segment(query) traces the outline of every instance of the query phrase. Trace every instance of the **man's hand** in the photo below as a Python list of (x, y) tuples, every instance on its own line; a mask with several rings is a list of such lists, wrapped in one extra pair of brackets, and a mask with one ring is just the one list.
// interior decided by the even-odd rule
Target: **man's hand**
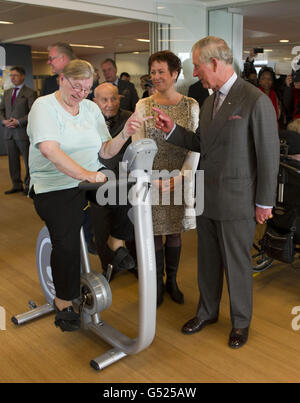
[(256, 206), (256, 219), (257, 223), (262, 224), (266, 223), (267, 220), (273, 217), (272, 212), (272, 208), (263, 208)]
[(17, 128), (19, 125), (18, 121), (16, 120), (18, 119), (16, 119), (12, 117), (13, 118), (11, 118), (8, 120), (4, 121), (5, 126), (8, 128)]
[(172, 120), (168, 115), (158, 108), (153, 107), (152, 109), (157, 113), (157, 116), (155, 118), (156, 124), (156, 128), (160, 129), (161, 130), (165, 133), (168, 134), (173, 129), (175, 124)]
[(249, 53), (249, 61), (252, 62), (255, 58), (257, 55), (254, 50), (254, 48), (252, 48)]

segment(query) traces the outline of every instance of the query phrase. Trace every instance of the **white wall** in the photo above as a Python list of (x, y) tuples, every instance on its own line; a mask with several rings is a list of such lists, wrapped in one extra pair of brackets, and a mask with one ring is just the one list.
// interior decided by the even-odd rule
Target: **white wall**
[(209, 12), (209, 35), (213, 35), (221, 38), (225, 40), (231, 49), (233, 53), (235, 71), (237, 72), (238, 76), (243, 69), (242, 61), (243, 55), (243, 16), (229, 12), (226, 10), (214, 10)]
[(191, 50), (194, 43), (208, 34), (207, 9), (205, 6), (199, 4), (195, 5), (195, 2), (172, 0), (161, 0), (156, 3), (165, 8), (160, 10), (161, 12), (173, 16), (173, 19), (170, 25), (170, 50), (176, 54), (181, 60), (183, 64), (183, 71), (178, 80), (177, 85), (177, 90), (186, 95), (190, 85), (198, 80), (193, 77), (193, 70)]
[(131, 81), (135, 86), (137, 91), (140, 98), (142, 97), (143, 90), (140, 86), (140, 77), (145, 74), (148, 74), (148, 64), (149, 52), (144, 52), (139, 54), (128, 53), (122, 54), (116, 54), (116, 59), (115, 59), (117, 66), (119, 76), (123, 72), (128, 72), (131, 76)]

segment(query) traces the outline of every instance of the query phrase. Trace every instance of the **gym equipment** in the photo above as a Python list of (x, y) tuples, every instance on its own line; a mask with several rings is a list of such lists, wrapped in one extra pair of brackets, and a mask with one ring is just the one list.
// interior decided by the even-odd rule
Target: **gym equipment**
[[(109, 344), (113, 346), (111, 350), (92, 360), (90, 364), (95, 370), (101, 370), (129, 354), (136, 354), (148, 347), (152, 342), (155, 335), (156, 319), (156, 268), (152, 222), (151, 199), (151, 177), (153, 160), (157, 152), (157, 147), (154, 141), (150, 139), (143, 139), (131, 144), (124, 153), (123, 162), (127, 163), (128, 182), (133, 184), (130, 190), (134, 202), (129, 212), (134, 226), (138, 268), (139, 290), (139, 321), (137, 338), (131, 339), (105, 322), (101, 320), (99, 313), (109, 308), (112, 302), (112, 293), (107, 279), (101, 274), (91, 270), (87, 248), (82, 227), (80, 234), (81, 256), (81, 296), (72, 303), (81, 314), (82, 329), (91, 331)], [(55, 294), (50, 265), (51, 245), (50, 237), (47, 228), (43, 227), (38, 237), (36, 249), (36, 260), (39, 279), (47, 303), (38, 308), (33, 301), (29, 301), (30, 311), (12, 317), (12, 322), (17, 325), (21, 325), (27, 322), (55, 311), (53, 305)], [(94, 189), (100, 185), (82, 182), (79, 187), (86, 190)], [(115, 181), (108, 181), (105, 186), (117, 186)], [(112, 271), (110, 266), (108, 273)]]
[[(273, 210), (273, 219), (269, 220), (266, 226), (265, 232), (261, 234), (261, 239), (255, 242), (253, 246), (256, 251), (252, 256), (253, 268), (254, 273), (260, 273), (270, 268), (275, 260), (292, 265), (292, 267), (299, 269), (299, 263), (293, 261), (298, 260), (300, 256), (300, 199), (300, 162), (289, 158), (287, 146), (285, 143), (281, 143), (280, 165), (279, 169), (277, 199), (276, 206)], [(294, 256), (290, 256), (289, 260), (285, 257), (289, 238), (292, 243)]]

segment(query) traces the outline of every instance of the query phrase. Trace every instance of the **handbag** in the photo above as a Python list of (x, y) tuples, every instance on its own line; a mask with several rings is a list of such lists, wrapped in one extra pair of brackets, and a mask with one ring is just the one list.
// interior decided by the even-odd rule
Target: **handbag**
[(292, 263), (294, 260), (295, 251), (294, 238), (296, 230), (296, 225), (297, 211), (294, 209), (283, 214), (279, 214), (275, 209), (273, 213), (273, 218), (269, 221), (264, 235), (260, 242), (260, 244), (267, 255), (272, 258), (280, 261), (286, 263)]

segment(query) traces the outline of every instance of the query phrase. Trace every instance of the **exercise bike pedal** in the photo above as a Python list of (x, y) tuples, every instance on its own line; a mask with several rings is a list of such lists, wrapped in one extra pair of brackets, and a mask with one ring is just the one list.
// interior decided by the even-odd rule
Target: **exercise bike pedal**
[(28, 302), (29, 309), (36, 309), (38, 307), (36, 303), (34, 301), (30, 300)]

